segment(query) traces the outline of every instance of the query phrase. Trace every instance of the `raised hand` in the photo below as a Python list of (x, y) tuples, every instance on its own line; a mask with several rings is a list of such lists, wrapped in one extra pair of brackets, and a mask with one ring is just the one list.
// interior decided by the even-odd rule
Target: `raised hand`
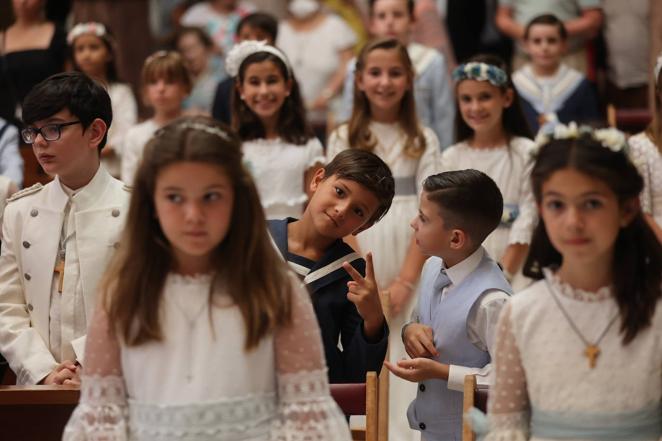
[(383, 313), (379, 293), (378, 286), (375, 278), (372, 254), (368, 253), (366, 256), (366, 275), (364, 277), (347, 262), (343, 262), (343, 268), (346, 270), (353, 280), (347, 283), (348, 288), (347, 299), (356, 305), (359, 315), (364, 319), (364, 330), (367, 336), (373, 335), (381, 330), (385, 319)]
[(428, 358), (439, 356), (435, 346), (433, 336), (433, 331), (431, 327), (417, 323), (409, 323), (406, 327), (403, 333), (403, 342), (407, 353), (411, 358), (424, 357)]

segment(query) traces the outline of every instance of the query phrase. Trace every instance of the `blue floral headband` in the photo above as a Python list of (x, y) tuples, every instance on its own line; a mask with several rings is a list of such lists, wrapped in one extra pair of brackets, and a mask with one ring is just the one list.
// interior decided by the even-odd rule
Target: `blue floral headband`
[(463, 80), (470, 79), (480, 81), (488, 81), (493, 85), (499, 87), (505, 86), (508, 81), (508, 76), (504, 71), (496, 66), (490, 64), (479, 62), (470, 62), (468, 63), (462, 64), (455, 69), (452, 74), (452, 78), (456, 83)]

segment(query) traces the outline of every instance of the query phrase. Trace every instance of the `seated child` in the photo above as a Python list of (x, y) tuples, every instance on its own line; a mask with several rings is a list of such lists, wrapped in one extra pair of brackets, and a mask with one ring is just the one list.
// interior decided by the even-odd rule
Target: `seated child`
[(512, 290), (496, 262), (486, 252), (480, 243), (499, 225), (503, 208), (502, 196), (495, 182), (485, 174), (475, 169), (446, 172), (430, 176), (424, 181), (418, 216), (411, 223), (416, 241), (422, 253), (431, 256), (424, 265), (419, 285), (419, 303), (413, 314), (412, 321), (403, 327), (402, 335), (406, 350), (413, 359), (384, 364), (394, 374), (406, 380), (419, 383), (416, 399), (410, 404), (407, 414), (411, 429), (420, 430), (425, 441), (461, 440), (463, 401), (462, 388), (465, 375), (474, 374), (484, 376), (489, 374), (492, 349), (498, 316)]
[[(366, 263), (342, 238), (351, 234), (357, 234), (371, 226), (387, 213), (394, 195), (394, 182), (390, 169), (378, 156), (364, 150), (350, 149), (340, 153), (328, 164), (316, 172), (310, 184), (311, 198), (300, 220), (291, 218), (268, 221), (271, 234), (280, 252), (290, 265), (302, 278), (312, 293), (313, 306), (321, 329), (330, 383), (353, 383), (364, 382), (367, 371), (379, 371), (386, 355), (388, 330), (382, 310), (372, 265), (372, 255), (368, 253)], [(337, 346), (340, 338), (342, 350)]]
[(563, 63), (562, 59), (566, 51), (568, 34), (563, 22), (553, 15), (545, 14), (532, 19), (525, 28), (524, 41), (525, 49), (531, 61), (513, 73), (512, 78), (520, 98), (522, 109), (533, 133), (538, 132), (539, 128), (547, 123), (576, 121), (589, 123), (600, 120), (597, 100), (593, 87), (583, 74)]
[(107, 141), (107, 131), (112, 119), (111, 100), (105, 88), (82, 73), (72, 72), (54, 75), (35, 86), (25, 98), (23, 108), (24, 129), (20, 132), (24, 142), (31, 145), (40, 165), (54, 180), (45, 185), (37, 184), (16, 194), (8, 200), (3, 222), (3, 239), (0, 257), (0, 350), (17, 377), (17, 383), (23, 385), (68, 383), (77, 381), (78, 369), (75, 362), (83, 363), (82, 354), (87, 327), (95, 307), (98, 282), (119, 242), (129, 201), (129, 193), (122, 183), (112, 177), (100, 164), (100, 154)]

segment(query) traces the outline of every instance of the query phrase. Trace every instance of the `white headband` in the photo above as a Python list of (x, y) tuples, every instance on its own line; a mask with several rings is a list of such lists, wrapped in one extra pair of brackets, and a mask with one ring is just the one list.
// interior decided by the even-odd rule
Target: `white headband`
[(269, 45), (263, 41), (245, 41), (235, 45), (228, 54), (225, 65), (226, 70), (231, 77), (237, 76), (241, 65), (246, 58), (254, 53), (265, 52), (276, 56), (284, 63), (288, 71), (291, 72), (290, 64), (285, 54), (274, 46)]
[(101, 38), (103, 37), (107, 37), (107, 32), (106, 28), (103, 24), (96, 22), (88, 22), (84, 23), (79, 23), (72, 28), (69, 32), (67, 36), (67, 41), (70, 46), (75, 40), (75, 39), (84, 34), (91, 34)]

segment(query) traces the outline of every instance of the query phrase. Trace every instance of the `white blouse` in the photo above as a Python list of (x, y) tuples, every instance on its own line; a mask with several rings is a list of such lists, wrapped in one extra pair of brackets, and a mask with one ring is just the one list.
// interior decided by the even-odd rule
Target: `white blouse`
[(161, 307), (162, 341), (129, 347), (117, 340), (104, 310), (98, 309), (88, 334), (85, 371), (83, 376), (80, 402), (65, 429), (64, 441), (93, 440), (115, 441), (132, 440), (166, 441), (259, 440), (294, 440), (305, 439), (346, 441), (351, 438), (345, 419), (330, 395), (319, 329), (306, 288), (293, 275), (291, 279), (294, 291), (292, 324), (263, 339), (255, 349), (244, 350), (245, 326), (239, 309), (222, 289), (214, 293), (214, 304), (210, 311), (208, 300), (211, 276), (186, 277), (169, 274), (165, 284)]
[(644, 131), (629, 138), (628, 142), (629, 146), (628, 152), (632, 161), (637, 168), (644, 180), (644, 188), (640, 196), (640, 199), (643, 211), (651, 215), (659, 226), (662, 227), (662, 155), (659, 149), (650, 139)]
[(242, 147), (244, 155), (244, 162), (251, 173), (257, 186), (263, 208), (268, 219), (279, 219), (287, 217), (299, 218), (303, 211), (303, 205), (307, 199), (306, 190), (304, 186), (305, 173), (312, 167), (325, 162), (323, 148), (319, 140), (313, 136), (305, 145), (297, 145), (285, 142), (280, 139), (258, 139), (243, 142)]

